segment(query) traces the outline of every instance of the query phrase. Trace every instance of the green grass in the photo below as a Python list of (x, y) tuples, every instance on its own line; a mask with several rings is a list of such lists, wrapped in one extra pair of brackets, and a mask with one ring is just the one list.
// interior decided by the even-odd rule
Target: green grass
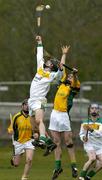
[[(29, 180), (51, 180), (52, 173), (54, 166), (54, 157), (53, 152), (50, 156), (46, 157), (43, 157), (43, 150), (37, 149), (34, 154), (33, 164), (32, 168), (30, 172), (30, 176)], [(12, 149), (7, 147), (3, 147), (5, 148), (0, 148), (0, 179), (5, 180), (20, 180), (23, 170), (25, 161), (24, 156), (19, 167), (15, 168), (10, 165), (10, 160), (12, 152)], [(58, 180), (73, 180), (72, 176), (71, 178), (71, 173), (69, 156), (68, 156), (66, 151), (64, 150), (63, 149), (62, 160), (62, 166), (64, 170), (63, 173), (59, 176)], [(76, 154), (78, 166), (79, 172), (86, 159), (87, 158), (85, 153), (84, 153), (82, 149), (77, 149), (76, 152)], [(101, 178), (101, 172), (100, 172), (92, 179), (95, 180), (100, 180)]]

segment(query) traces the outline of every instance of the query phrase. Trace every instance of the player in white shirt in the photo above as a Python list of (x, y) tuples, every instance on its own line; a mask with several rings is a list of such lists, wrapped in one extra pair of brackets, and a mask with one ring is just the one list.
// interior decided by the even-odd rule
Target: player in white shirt
[[(102, 118), (99, 117), (99, 105), (97, 104), (91, 104), (89, 107), (88, 111), (89, 116), (88, 119), (83, 121), (81, 125), (80, 133), (80, 137), (83, 142), (84, 148), (88, 156), (88, 160), (84, 165), (82, 171), (81, 171), (79, 179), (82, 180), (90, 180), (102, 167)], [(95, 163), (97, 164), (94, 164)]]
[(30, 97), (28, 101), (29, 107), (29, 113), (31, 117), (32, 128), (34, 129), (34, 116), (33, 116), (35, 113), (35, 122), (38, 124), (40, 136), (39, 140), (40, 144), (47, 144), (45, 145), (49, 146), (49, 151), (51, 151), (56, 148), (56, 145), (50, 140), (45, 136), (45, 126), (43, 121), (44, 119), (44, 106), (47, 102), (46, 96), (50, 88), (50, 85), (56, 78), (61, 79), (61, 78), (63, 74), (63, 64), (65, 63), (66, 55), (67, 54), (70, 47), (71, 46), (63, 46), (62, 49), (62, 54), (61, 63), (58, 64), (58, 62), (51, 59), (46, 62), (44, 62), (43, 53), (43, 48), (41, 35), (36, 37), (37, 43), (37, 72), (35, 75), (35, 76), (32, 81), (30, 89)]

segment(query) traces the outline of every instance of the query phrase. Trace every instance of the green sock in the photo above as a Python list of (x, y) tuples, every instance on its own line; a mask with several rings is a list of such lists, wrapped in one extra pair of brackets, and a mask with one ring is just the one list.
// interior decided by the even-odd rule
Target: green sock
[(61, 168), (61, 160), (56, 160), (55, 163), (55, 168), (56, 170)]
[(97, 173), (93, 170), (90, 170), (87, 174), (88, 177), (92, 177)]
[(72, 168), (76, 168), (76, 162), (71, 162), (71, 166)]
[(87, 173), (87, 171), (83, 170), (82, 170), (80, 174), (81, 177), (85, 177)]
[(47, 138), (46, 139), (46, 144), (49, 145), (53, 143), (52, 139), (49, 137)]
[(45, 143), (46, 141), (46, 136), (42, 135), (41, 135), (39, 139), (40, 140), (44, 141)]

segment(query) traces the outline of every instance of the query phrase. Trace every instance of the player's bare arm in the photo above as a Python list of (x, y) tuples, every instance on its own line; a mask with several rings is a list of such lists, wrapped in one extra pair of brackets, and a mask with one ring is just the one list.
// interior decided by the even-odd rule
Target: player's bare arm
[(61, 63), (64, 64), (65, 64), (66, 56), (69, 51), (70, 47), (70, 44), (69, 46), (65, 45), (67, 46), (63, 46), (61, 47), (62, 51)]

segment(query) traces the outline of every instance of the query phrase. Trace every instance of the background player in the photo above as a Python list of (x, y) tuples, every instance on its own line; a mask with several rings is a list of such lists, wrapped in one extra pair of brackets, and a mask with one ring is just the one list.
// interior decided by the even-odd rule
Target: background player
[(28, 101), (26, 98), (22, 103), (21, 111), (14, 115), (12, 121), (12, 122), (9, 127), (8, 130), (9, 133), (12, 133), (13, 139), (14, 152), (13, 156), (11, 160), (11, 164), (16, 167), (19, 165), (21, 158), (22, 155), (25, 151), (26, 159), (26, 160), (24, 169), (21, 180), (28, 180), (29, 171), (30, 171), (32, 163), (34, 150), (34, 146), (32, 144), (32, 127), (30, 121), (29, 113), (28, 108)]
[[(97, 104), (91, 104), (88, 109), (88, 116), (89, 116), (87, 120), (82, 121), (80, 132), (80, 137), (83, 143), (85, 151), (86, 151), (88, 156), (88, 160), (84, 165), (82, 171), (81, 171), (79, 179), (82, 180), (90, 180), (102, 167), (102, 118), (99, 117), (99, 105)], [(93, 166), (95, 167), (92, 167)]]

